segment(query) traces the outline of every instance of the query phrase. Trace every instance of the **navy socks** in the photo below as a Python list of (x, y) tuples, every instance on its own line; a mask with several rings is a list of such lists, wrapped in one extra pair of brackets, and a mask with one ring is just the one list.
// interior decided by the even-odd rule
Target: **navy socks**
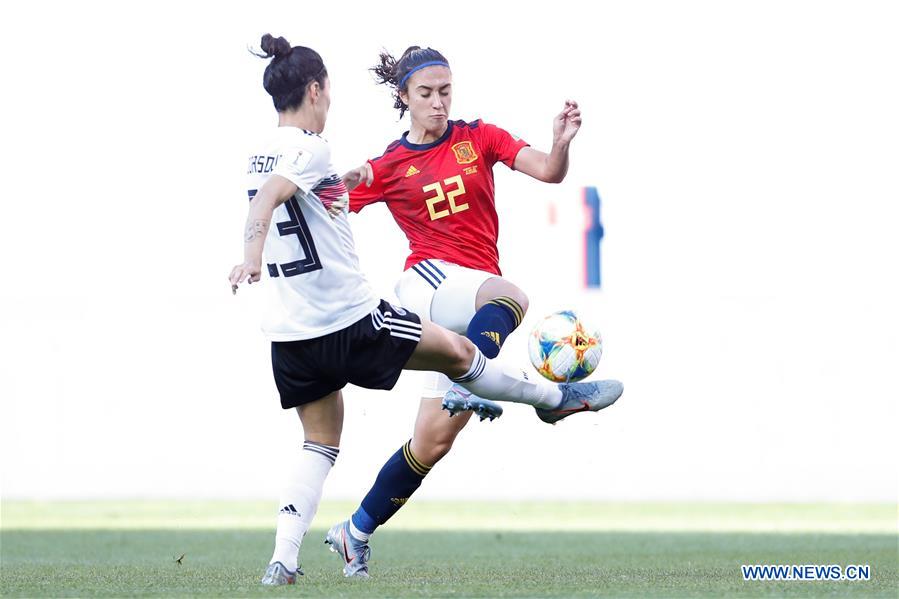
[(374, 484), (352, 517), (353, 524), (362, 532), (370, 534), (380, 525), (384, 523), (400, 509), (419, 486), (431, 468), (418, 461), (412, 453), (410, 440), (387, 461), (380, 471)]
[(523, 317), (524, 312), (519, 304), (510, 298), (506, 297), (501, 297), (492, 300), (483, 305), (476, 313), (469, 323), (466, 335), (481, 351), (486, 357), (491, 359), (496, 357), (509, 334), (519, 325)]

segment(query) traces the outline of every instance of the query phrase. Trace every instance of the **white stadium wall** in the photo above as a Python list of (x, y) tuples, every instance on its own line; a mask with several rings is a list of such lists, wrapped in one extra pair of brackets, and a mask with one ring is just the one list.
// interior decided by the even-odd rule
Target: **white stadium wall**
[[(165, 7), (151, 15), (119, 14), (115, 4), (102, 8), (118, 27), (71, 26), (77, 9), (60, 6), (56, 20), (39, 28), (65, 55), (26, 41), (40, 15), (23, 13), (16, 31), (3, 19), (4, 70), (23, 93), (3, 100), (5, 195), (3, 247), (8, 269), (0, 286), (0, 454), (3, 498), (185, 497), (276, 498), (280, 457), (301, 447), (298, 418), (278, 407), (265, 343), (257, 327), (261, 288), (249, 287), (232, 298), (225, 276), (242, 255), (240, 232), (245, 216), (244, 155), (252, 137), (275, 120), (260, 83), (264, 64), (244, 48), (268, 30), (321, 51), (332, 78), (333, 105), (326, 132), (339, 171), (376, 155), (402, 131), (387, 95), (366, 72), (382, 45), (397, 53), (412, 43), (431, 44), (449, 56), (455, 75), (454, 117), (491, 121), (548, 150), (552, 118), (568, 96), (581, 102), (585, 123), (573, 145), (569, 178), (559, 186), (541, 184), (496, 166), (503, 272), (528, 292), (532, 306), (524, 324), (503, 349), (502, 358), (528, 365), (524, 332), (545, 313), (572, 306), (601, 329), (606, 347), (598, 375), (623, 379), (626, 393), (614, 408), (547, 427), (524, 406), (510, 406), (499, 421), (471, 424), (422, 488), (421, 498), (505, 498), (894, 501), (897, 496), (897, 316), (897, 86), (886, 57), (899, 55), (894, 30), (871, 3), (646, 3), (597, 4), (588, 15), (555, 16), (551, 6), (455, 5), (456, 22), (504, 23), (476, 42), (448, 27), (423, 36), (399, 6), (388, 17), (359, 7), (339, 40), (326, 28), (302, 25), (336, 19), (290, 3), (252, 13), (217, 14), (215, 32), (197, 35), (212, 7)], [(417, 408), (418, 376), (411, 374), (390, 393), (349, 388), (342, 452), (326, 488), (326, 498), (360, 499), (385, 459), (409, 437)], [(352, 218), (362, 263), (374, 286), (389, 298), (407, 244), (380, 205)], [(603, 199), (603, 290), (582, 288), (582, 189), (596, 185)], [(38, 66), (53, 64), (53, 78), (43, 77)], [(79, 91), (60, 99), (59, 86)], [(546, 219), (552, 201), (558, 222)], [(7, 46), (34, 50), (26, 57)]]

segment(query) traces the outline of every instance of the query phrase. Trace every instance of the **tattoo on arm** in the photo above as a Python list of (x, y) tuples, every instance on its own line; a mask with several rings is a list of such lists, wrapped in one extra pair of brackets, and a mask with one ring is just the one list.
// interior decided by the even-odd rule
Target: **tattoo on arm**
[(248, 243), (260, 238), (266, 234), (269, 222), (266, 220), (255, 220), (251, 222), (248, 222), (245, 233), (245, 242)]

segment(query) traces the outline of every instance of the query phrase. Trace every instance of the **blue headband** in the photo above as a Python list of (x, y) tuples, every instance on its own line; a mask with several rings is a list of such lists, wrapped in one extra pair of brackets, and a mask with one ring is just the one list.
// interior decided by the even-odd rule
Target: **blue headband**
[(411, 69), (401, 80), (399, 84), (398, 88), (402, 89), (403, 86), (409, 78), (413, 73), (426, 67), (433, 66), (444, 66), (449, 68), (449, 64), (444, 61), (429, 61), (421, 64)]

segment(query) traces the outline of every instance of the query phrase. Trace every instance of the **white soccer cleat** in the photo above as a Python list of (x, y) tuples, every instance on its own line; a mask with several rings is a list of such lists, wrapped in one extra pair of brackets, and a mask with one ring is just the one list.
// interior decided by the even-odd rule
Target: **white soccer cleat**
[(553, 424), (575, 413), (587, 411), (596, 412), (613, 404), (623, 394), (623, 384), (616, 380), (604, 380), (595, 382), (562, 384), (558, 385), (563, 394), (561, 404), (553, 409), (547, 409), (535, 408), (539, 418), (545, 422)]
[(343, 573), (347, 577), (369, 578), (368, 566), (371, 550), (367, 543), (359, 540), (352, 536), (349, 529), (349, 519), (331, 527), (326, 536), (325, 543), (329, 545), (330, 551), (339, 554), (344, 561)]
[(295, 584), (298, 575), (303, 575), (303, 573), (299, 568), (294, 572), (290, 572), (280, 561), (269, 564), (261, 581), (261, 585), (272, 586), (291, 585)]
[(466, 411), (472, 411), (477, 415), (481, 421), (488, 419), (491, 421), (501, 416), (503, 412), (503, 408), (497, 403), (477, 396), (458, 385), (454, 385), (445, 395), (443, 399), (441, 409), (448, 410), (450, 417)]

